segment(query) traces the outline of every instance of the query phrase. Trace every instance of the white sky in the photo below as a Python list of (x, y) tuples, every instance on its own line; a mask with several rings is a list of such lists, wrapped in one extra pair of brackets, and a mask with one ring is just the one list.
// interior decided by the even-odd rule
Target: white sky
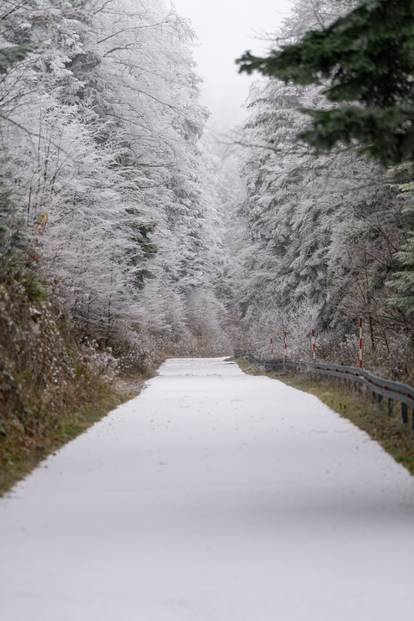
[(212, 113), (210, 125), (221, 130), (226, 130), (243, 119), (244, 114), (242, 106), (247, 96), (249, 85), (253, 78), (238, 75), (234, 61), (247, 49), (261, 53), (269, 45), (257, 39), (265, 33), (276, 32), (284, 17), (288, 15), (293, 0), (174, 0), (174, 4), (181, 15), (190, 19), (199, 38), (195, 50), (195, 55), (198, 66), (198, 72), (205, 82), (202, 86), (202, 100)]

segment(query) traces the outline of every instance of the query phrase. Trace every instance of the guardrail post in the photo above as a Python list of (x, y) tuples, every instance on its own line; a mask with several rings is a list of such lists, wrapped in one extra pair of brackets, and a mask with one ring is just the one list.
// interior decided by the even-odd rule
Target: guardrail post
[(389, 416), (393, 416), (394, 410), (394, 402), (390, 397), (388, 400), (388, 414)]
[(401, 409), (402, 421), (404, 425), (408, 425), (409, 421), (408, 412), (408, 407), (406, 403), (402, 402), (401, 405)]
[(374, 404), (378, 412), (382, 412), (381, 411), (383, 400), (383, 396), (377, 393), (374, 393)]

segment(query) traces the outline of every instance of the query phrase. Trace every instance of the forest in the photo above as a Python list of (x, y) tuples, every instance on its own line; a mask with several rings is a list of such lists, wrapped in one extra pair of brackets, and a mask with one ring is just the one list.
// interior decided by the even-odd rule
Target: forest
[[(414, 478), (414, 0), (0, 0), (0, 620), (13, 621), (388, 621), (413, 618)], [(251, 34), (261, 19), (263, 32)]]
[(279, 347), (286, 333), (289, 353), (297, 358), (310, 353), (309, 335), (316, 329), (320, 358), (355, 365), (358, 318), (364, 322), (367, 367), (395, 377), (412, 377), (414, 289), (412, 127), (412, 71), (413, 3), (377, 1), (363, 2), (345, 1), (298, 2), (277, 39), (280, 47), (263, 60), (248, 53), (240, 59), (244, 71), (258, 70), (266, 77), (252, 89), (249, 104), (249, 120), (235, 138), (243, 145), (247, 198), (239, 209), (241, 220), (238, 248), (245, 253), (234, 288), (249, 348), (264, 349), (263, 335), (279, 332)]
[[(200, 103), (200, 82), (193, 56), (195, 34), (188, 20), (166, 1), (138, 2), (131, 0), (4, 0), (0, 9), (0, 342), (3, 403), (15, 403), (17, 386), (39, 384), (41, 404), (60, 398), (58, 387), (90, 376), (109, 377), (153, 370), (166, 356), (219, 355), (242, 351), (305, 359), (311, 356), (311, 333), (316, 332), (318, 358), (346, 364), (358, 363), (358, 321), (364, 320), (367, 367), (395, 379), (413, 380), (414, 298), (414, 173), (409, 152), (400, 157), (384, 157), (354, 140), (335, 140), (320, 149), (303, 138), (309, 130), (309, 111), (327, 111), (329, 73), (309, 79), (279, 63), (273, 75), (250, 55), (243, 57), (249, 71), (262, 70), (251, 88), (245, 124), (218, 141), (205, 131), (209, 113)], [(362, 3), (351, 0), (297, 0), (281, 31), (272, 34), (271, 47), (290, 50), (310, 32), (317, 36)], [(383, 1), (368, 3), (382, 10)]]

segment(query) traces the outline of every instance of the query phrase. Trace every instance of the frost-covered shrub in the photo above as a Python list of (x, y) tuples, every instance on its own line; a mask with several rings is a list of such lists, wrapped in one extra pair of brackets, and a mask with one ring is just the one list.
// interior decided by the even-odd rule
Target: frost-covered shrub
[(106, 380), (113, 381), (118, 376), (120, 364), (118, 359), (113, 354), (111, 348), (102, 349), (97, 342), (98, 341), (84, 339), (82, 345), (82, 350), (86, 364), (91, 373)]

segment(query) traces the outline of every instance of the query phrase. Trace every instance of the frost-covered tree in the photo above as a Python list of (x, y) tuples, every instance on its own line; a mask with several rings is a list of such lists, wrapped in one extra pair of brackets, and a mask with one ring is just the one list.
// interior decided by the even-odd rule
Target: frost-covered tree
[[(281, 81), (265, 79), (256, 83), (250, 94), (248, 122), (234, 139), (242, 148), (242, 175), (247, 185), (247, 197), (239, 206), (238, 217), (244, 224), (244, 235), (239, 246), (238, 263), (233, 271), (231, 308), (239, 328), (239, 343), (269, 353), (270, 337), (274, 340), (274, 349), (281, 355), (287, 341), (290, 355), (309, 355), (309, 333), (315, 328), (319, 336), (320, 354), (351, 362), (355, 360), (357, 319), (363, 316), (368, 327), (367, 343), (374, 363), (379, 364), (387, 357), (391, 359), (398, 346), (414, 330), (401, 304), (396, 306), (392, 296), (393, 275), (398, 268), (398, 256), (405, 262), (404, 276), (400, 274), (407, 291), (407, 254), (399, 255), (411, 219), (407, 211), (407, 195), (403, 196), (392, 174), (350, 149), (335, 148), (329, 153), (316, 155), (307, 144), (296, 139), (307, 128), (308, 120), (303, 111), (313, 107), (325, 108), (326, 101), (322, 86), (285, 84)], [(353, 4), (328, 1), (309, 3), (298, 0), (277, 41), (292, 44), (309, 29), (322, 30)]]
[(210, 248), (215, 245), (209, 210), (214, 209), (203, 176), (204, 161), (200, 144), (207, 112), (199, 105), (198, 81), (192, 56), (193, 33), (187, 22), (162, 0), (141, 4), (131, 0), (28, 0), (3, 13), (0, 47), (3, 51), (0, 109), (4, 183), (15, 204), (20, 225), (25, 228), (30, 243), (32, 264), (65, 302), (82, 331), (105, 343), (127, 342), (129, 347), (167, 350), (196, 349), (199, 327), (194, 301), (202, 289), (209, 292), (210, 323), (217, 319), (214, 285), (210, 283)]

